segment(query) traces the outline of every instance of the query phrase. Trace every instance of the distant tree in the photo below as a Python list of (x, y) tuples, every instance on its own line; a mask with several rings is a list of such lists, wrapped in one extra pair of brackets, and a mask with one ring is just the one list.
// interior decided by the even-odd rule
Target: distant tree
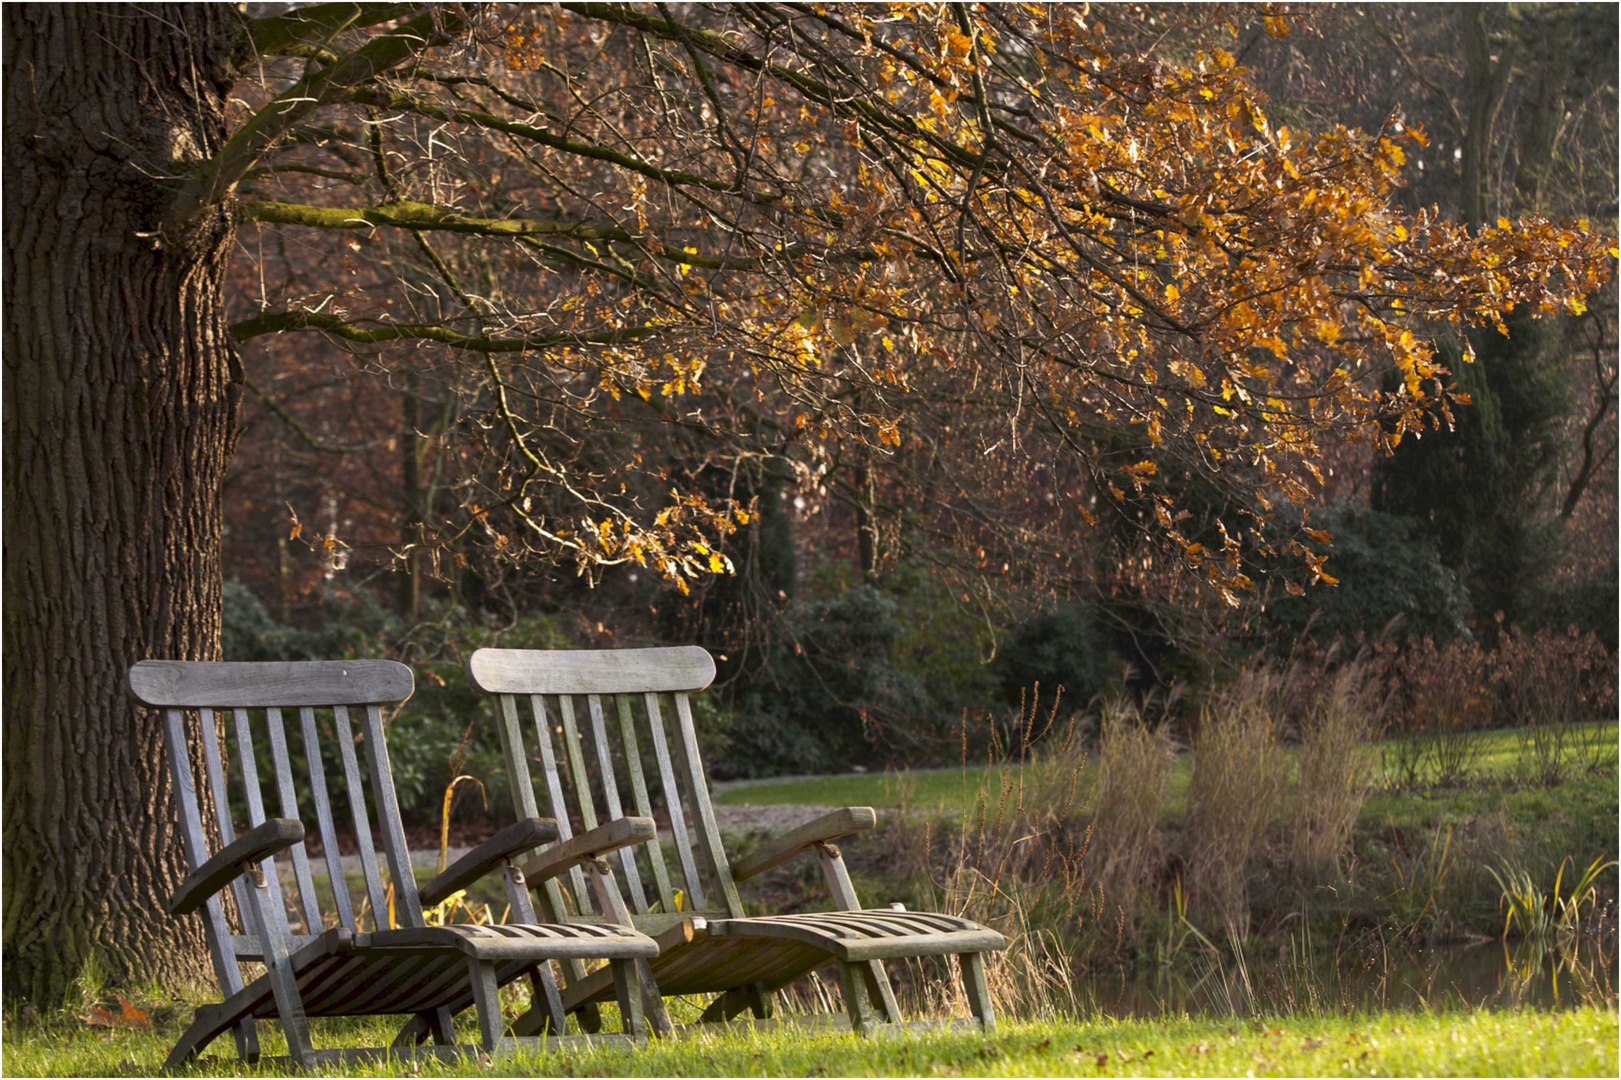
[[(1565, 549), (1565, 526), (1609, 452), (1598, 438), (1615, 398), (1614, 347), (1583, 349), (1577, 321), (1537, 319), (1521, 308), (1506, 317), (1501, 332), (1486, 327), (1470, 333), (1472, 363), (1464, 363), (1455, 345), (1438, 343), (1444, 362), (1471, 403), (1451, 425), (1406, 441), (1376, 464), (1373, 506), (1417, 519), (1469, 588), (1476, 627), (1491, 634), (1498, 612), (1514, 623), (1538, 615), (1549, 580)], [(1452, 64), (1428, 68), (1413, 56), (1409, 35), (1423, 15), (1372, 14), (1401, 61), (1420, 78), (1458, 150), (1457, 214), (1467, 225), (1480, 230), (1502, 213), (1614, 213), (1615, 167), (1583, 161), (1601, 146), (1615, 146), (1617, 19), (1615, 10), (1583, 5), (1475, 5), (1458, 11)], [(1594, 298), (1608, 310), (1593, 318), (1599, 333), (1615, 317), (1608, 299)], [(1583, 369), (1589, 352), (1598, 370), (1589, 378)], [(1571, 464), (1578, 439), (1580, 458)]]

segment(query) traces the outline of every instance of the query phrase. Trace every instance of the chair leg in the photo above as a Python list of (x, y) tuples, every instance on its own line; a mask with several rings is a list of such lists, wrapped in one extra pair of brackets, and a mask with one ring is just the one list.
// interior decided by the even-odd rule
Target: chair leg
[(451, 1012), (448, 1008), (438, 1008), (429, 1013), (421, 1014), (435, 1045), (448, 1046), (455, 1045), (456, 1041), (455, 1025)]
[(544, 1005), (544, 1025), (539, 1031), (549, 1030), (552, 1036), (561, 1036), (567, 1034), (567, 1020), (563, 1008), (562, 999), (549, 961), (543, 961), (530, 972), (531, 994), (531, 1012)]
[(306, 1068), (314, 1063), (314, 1050), (297, 977), (288, 954), (287, 942), (282, 937), (276, 918), (279, 913), (269, 895), (265, 882), (266, 875), (276, 871), (267, 859), (267, 869), (261, 868), (248, 891), (252, 901), (250, 909), (255, 918), (250, 925), (259, 935), (267, 947), (263, 962), (276, 1006), (280, 1023), (285, 1035), (290, 1058), (297, 1067)]
[(700, 1018), (700, 1023), (722, 1023), (730, 1020), (749, 1010), (757, 1019), (768, 1019), (773, 1013), (772, 994), (766, 990), (764, 983), (755, 983), (747, 986), (737, 987), (724, 991), (707, 1006)]
[(289, 1057), (298, 1068), (306, 1068), (314, 1064), (314, 1050), (309, 1027), (296, 977), (292, 970), (290, 962), (285, 955), (279, 957), (267, 957), (265, 963), (278, 1013), (287, 1044)]
[(774, 1013), (774, 995), (763, 982), (755, 982), (745, 989), (751, 1011), (756, 1019), (770, 1019)]
[[(220, 1034), (214, 1016), (217, 1006), (205, 1005), (196, 1010), (193, 1021), (172, 1048), (164, 1064), (163, 1071), (169, 1073), (186, 1064)], [(242, 1054), (243, 1063), (254, 1064), (259, 1057), (256, 1037), (252, 1047), (253, 1056), (250, 1060), (246, 1053)], [(240, 1052), (244, 1025), (240, 1024), (232, 1029), (236, 1035)]]
[(392, 1042), (390, 1049), (409, 1049), (421, 1045), (431, 1037), (437, 1045), (455, 1045), (454, 1022), (448, 1009), (442, 1008), (416, 1014), (404, 1024)]
[(839, 961), (842, 991), (852, 1030), (856, 1035), (871, 1036), (875, 1026), (866, 986), (864, 964)]
[(639, 986), (644, 1017), (648, 1020), (652, 1033), (660, 1038), (668, 1036), (673, 1030), (673, 1025), (665, 1008), (661, 992), (653, 975), (649, 961), (645, 959), (634, 960), (637, 982)]
[(888, 978), (883, 961), (867, 961), (861, 965), (870, 1000), (874, 1002), (889, 1023), (898, 1024), (902, 1022), (899, 1006)]
[(625, 960), (610, 961), (617, 1001), (621, 1012), (622, 1032), (638, 1044), (645, 1043), (647, 1035), (643, 1012), (641, 988), (634, 972), (633, 962)]
[(994, 1017), (985, 972), (983, 953), (969, 953), (958, 955), (965, 989), (972, 1014), (979, 1021), (982, 1032), (988, 1035), (995, 1031)]
[(708, 1004), (699, 1018), (699, 1023), (723, 1023), (747, 1008), (744, 991), (740, 988), (725, 990)]
[(403, 1025), (390, 1044), (390, 1049), (408, 1049), (420, 1045), (431, 1035), (426, 1013), (419, 1013), (414, 1015)]
[(256, 1064), (261, 1056), (257, 1033), (257, 1021), (251, 1016), (239, 1022), (232, 1031), (240, 1059), (247, 1064)]
[(505, 1027), (499, 996), (496, 975), (496, 964), (492, 961), (482, 961), (469, 956), (467, 963), (479, 1023), (481, 1045), (488, 1052), (493, 1053), (498, 1049)]

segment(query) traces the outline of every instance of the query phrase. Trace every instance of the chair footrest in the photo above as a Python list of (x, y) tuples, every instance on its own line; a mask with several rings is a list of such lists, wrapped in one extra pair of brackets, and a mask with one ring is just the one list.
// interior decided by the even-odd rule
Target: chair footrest
[(658, 945), (651, 937), (629, 928), (610, 925), (582, 924), (502, 924), (492, 925), (462, 924), (377, 931), (357, 936), (356, 947), (376, 949), (412, 948), (453, 949), (481, 960), (604, 959), (652, 958), (658, 954)]
[(752, 918), (710, 920), (707, 931), (711, 937), (748, 937), (792, 940), (822, 948), (833, 956), (846, 962), (995, 951), (1005, 948), (1006, 940), (1000, 933), (967, 919), (934, 913), (881, 909), (793, 914)]

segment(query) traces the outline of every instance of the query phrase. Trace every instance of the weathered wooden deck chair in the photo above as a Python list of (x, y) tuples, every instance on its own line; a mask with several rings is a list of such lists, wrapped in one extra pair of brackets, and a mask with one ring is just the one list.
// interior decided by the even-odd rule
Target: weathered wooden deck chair
[[(740, 862), (731, 861), (722, 847), (695, 734), (688, 696), (710, 684), (716, 671), (709, 653), (697, 647), (605, 651), (478, 650), (468, 661), (476, 686), (494, 695), (511, 788), (520, 817), (538, 814), (530, 762), (540, 764), (540, 786), (563, 836), (574, 821), (587, 830), (628, 811), (649, 818), (658, 804), (668, 812), (676, 859), (667, 864), (665, 846), (656, 835), (615, 854), (631, 913), (592, 908), (580, 878), (572, 875), (572, 912), (557, 879), (538, 882), (548, 919), (578, 925), (625, 919), (654, 937), (661, 948), (651, 972), (663, 996), (718, 992), (702, 1020), (728, 1021), (747, 1010), (761, 1019), (772, 1014), (771, 993), (832, 959), (840, 965), (842, 991), (851, 1028), (864, 1035), (903, 1022), (882, 962), (890, 959), (957, 954), (969, 1006), (980, 1029), (994, 1027), (982, 953), (1005, 947), (1001, 934), (964, 918), (891, 909), (861, 910), (840, 852), (830, 841), (875, 825), (872, 808), (846, 807), (789, 833)], [(813, 849), (819, 858), (837, 911), (749, 918), (734, 884)], [(566, 1012), (605, 999), (614, 991), (604, 975), (571, 971), (561, 994)], [(538, 1025), (545, 1017), (532, 1012), (513, 1024), (519, 1032)]]
[[(201, 1007), (165, 1063), (172, 1070), (230, 1029), (244, 1061), (259, 1058), (256, 1019), (279, 1018), (295, 1066), (365, 1059), (391, 1053), (449, 1058), (474, 1050), (509, 1049), (497, 988), (518, 978), (529, 977), (552, 1034), (567, 1030), (549, 960), (605, 958), (628, 1038), (642, 1039), (644, 1026), (632, 964), (657, 954), (652, 939), (623, 925), (537, 925), (523, 875), (537, 882), (565, 872), (588, 875), (601, 893), (617, 892), (603, 854), (656, 834), (651, 819), (628, 819), (550, 848), (519, 871), (510, 861), (558, 837), (552, 821), (525, 819), (469, 853), (419, 892), (412, 874), (386, 747), (380, 706), (404, 701), (413, 692), (413, 673), (400, 663), (361, 660), (287, 663), (203, 663), (144, 661), (129, 670), (129, 688), (140, 703), (163, 711), (180, 828), (190, 872), (168, 905), (177, 916), (202, 908), (205, 933), (224, 1001)], [(427, 926), (423, 912), (481, 876), (502, 869), (518, 924)], [(393, 1014), (410, 1018), (389, 1049), (314, 1051), (307, 1017)], [(283, 711), (297, 713), (315, 822), (319, 828), (331, 889), (318, 896), (305, 846)], [(345, 791), (372, 918), (365, 932), (346, 883), (329, 792), (340, 782)], [(266, 818), (254, 749), (256, 732), (267, 738), (281, 818)], [(211, 858), (188, 743), (200, 744), (201, 772), (209, 791), (218, 848)], [(471, 1004), (477, 1007), (480, 1043), (456, 1045), (452, 1015)], [(298, 903), (289, 916), (273, 856), (289, 850)], [(231, 888), (245, 932), (232, 934), (220, 895)], [(373, 844), (374, 824), (381, 835), (393, 896), (388, 895)], [(266, 973), (245, 986), (239, 964), (261, 962)], [(323, 765), (335, 757), (342, 765), (331, 787)], [(362, 714), (357, 744), (349, 711)], [(237, 785), (227, 784), (233, 748)], [(240, 836), (232, 819), (248, 823)]]

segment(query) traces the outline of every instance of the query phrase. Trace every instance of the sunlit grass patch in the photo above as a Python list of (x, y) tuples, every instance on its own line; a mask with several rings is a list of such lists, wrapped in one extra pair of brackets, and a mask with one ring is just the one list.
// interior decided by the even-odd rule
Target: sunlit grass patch
[[(791, 1028), (703, 1032), (638, 1049), (607, 1048), (558, 1053), (524, 1052), (484, 1064), (408, 1066), (398, 1062), (342, 1070), (349, 1075), (678, 1076), (955, 1076), (1482, 1075), (1616, 1075), (1618, 1020), (1613, 1009), (1585, 1007), (1564, 1011), (1385, 1013), (1315, 1019), (1091, 1019), (1076, 1021), (1003, 1023), (990, 1039), (969, 1032), (925, 1033), (863, 1041), (841, 1033), (806, 1034)], [(155, 1071), (176, 1028), (143, 1034), (12, 1023), (6, 1033), (2, 1059), (7, 1075), (142, 1075)], [(293, 1075), (285, 1069), (240, 1066), (228, 1049), (207, 1056), (191, 1075)], [(378, 1021), (345, 1025), (355, 1042), (387, 1037), (388, 1023)], [(264, 1026), (267, 1049), (279, 1042), (271, 1023)]]
[[(1020, 765), (973, 765), (957, 768), (817, 777), (764, 782), (729, 788), (717, 794), (715, 802), (725, 805), (864, 805), (891, 809), (904, 803), (911, 809), (956, 812), (973, 806), (980, 792), (995, 793), (1001, 789), (1006, 772), (1021, 769)], [(1479, 732), (1480, 749), (1475, 761), (1476, 779), (1504, 781), (1514, 778), (1522, 756), (1519, 733), (1511, 728)], [(1165, 817), (1179, 819), (1185, 813), (1192, 770), (1192, 754), (1182, 753), (1172, 769), (1165, 807)], [(1381, 765), (1374, 778), (1375, 789), (1391, 789), (1399, 778)], [(1617, 744), (1617, 724), (1598, 725), (1607, 729), (1610, 746)], [(1082, 783), (1095, 783), (1096, 764), (1086, 768)], [(1284, 760), (1292, 766), (1298, 750), (1291, 746), (1284, 749)]]

